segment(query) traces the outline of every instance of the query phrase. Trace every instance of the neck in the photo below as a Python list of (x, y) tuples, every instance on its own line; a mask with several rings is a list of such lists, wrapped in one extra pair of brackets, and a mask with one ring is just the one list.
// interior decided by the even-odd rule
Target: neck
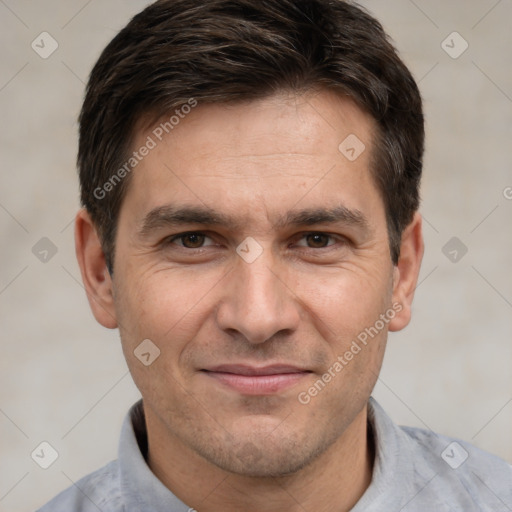
[(148, 410), (146, 417), (149, 443), (148, 464), (153, 472), (181, 501), (202, 512), (233, 512), (241, 510), (248, 512), (302, 512), (306, 510), (348, 512), (357, 502), (370, 484), (374, 457), (373, 442), (367, 430), (367, 411), (366, 406), (339, 438), (310, 464), (294, 474), (278, 477), (247, 477), (228, 472), (212, 464), (183, 444), (166, 430), (164, 436), (158, 434), (164, 428)]

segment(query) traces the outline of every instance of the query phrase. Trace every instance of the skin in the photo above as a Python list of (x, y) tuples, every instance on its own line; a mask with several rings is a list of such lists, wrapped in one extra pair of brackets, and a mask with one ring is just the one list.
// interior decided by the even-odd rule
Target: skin
[[(98, 237), (87, 211), (80, 211), (76, 220), (76, 250), (90, 304), (97, 321), (107, 328), (119, 328), (125, 357), (135, 382), (143, 396), (149, 440), (148, 462), (155, 475), (184, 502), (200, 511), (349, 511), (370, 484), (373, 460), (372, 441), (367, 435), (367, 402), (380, 371), (388, 332), (402, 329), (410, 321), (410, 310), (423, 252), (420, 214), (416, 214), (402, 236), (400, 261), (395, 266), (390, 259), (384, 204), (369, 172), (374, 122), (350, 100), (324, 91), (299, 96), (284, 93), (261, 100), (235, 105), (199, 105), (136, 167), (119, 215), (113, 278), (108, 273)], [(293, 365), (302, 371), (288, 388), (247, 393), (227, 385), (214, 371), (204, 371), (223, 364), (242, 364), (259, 368), (276, 363)], [(305, 405), (298, 400), (299, 393), (306, 391), (347, 351), (360, 333), (374, 324), (395, 303), (401, 310)], [(231, 225), (194, 222), (171, 224), (162, 220), (143, 229), (149, 211), (170, 205), (175, 208), (188, 207), (207, 208), (232, 219)], [(287, 224), (284, 216), (303, 210), (320, 210), (342, 206), (364, 218), (364, 224), (348, 221)], [(337, 148), (349, 134), (356, 134), (367, 149), (352, 163)], [(143, 339), (149, 339), (160, 349), (160, 356), (147, 367), (133, 353)], [(263, 249), (258, 258), (248, 264), (235, 249), (249, 236)], [(151, 130), (138, 130), (133, 148), (142, 146)], [(183, 238), (175, 236), (190, 231), (206, 234)]]

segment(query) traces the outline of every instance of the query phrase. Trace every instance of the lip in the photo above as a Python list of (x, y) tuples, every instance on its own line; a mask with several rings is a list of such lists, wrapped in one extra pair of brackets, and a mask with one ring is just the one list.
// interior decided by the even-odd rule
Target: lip
[(248, 365), (221, 365), (207, 369), (201, 370), (206, 376), (242, 394), (249, 395), (272, 395), (291, 387), (296, 384), (311, 372), (295, 366), (278, 364), (262, 367), (256, 367)]

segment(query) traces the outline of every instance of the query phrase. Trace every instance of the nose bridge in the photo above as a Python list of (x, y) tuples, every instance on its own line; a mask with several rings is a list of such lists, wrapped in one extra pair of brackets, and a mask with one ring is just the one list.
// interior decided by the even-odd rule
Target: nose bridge
[(241, 269), (240, 273), (241, 277), (239, 284), (241, 287), (241, 298), (245, 297), (248, 305), (252, 305), (258, 308), (261, 313), (271, 315), (280, 308), (282, 289), (280, 289), (279, 280), (276, 275), (276, 271), (271, 269), (273, 265), (269, 258), (265, 258), (261, 257), (260, 261), (256, 261), (250, 264), (244, 263), (240, 265)]
[(284, 284), (278, 277), (278, 270), (269, 251), (264, 251), (257, 259), (249, 263), (241, 258), (236, 263), (226, 287), (222, 303), (218, 311), (218, 323), (223, 330), (238, 331), (251, 343), (255, 344), (264, 342), (280, 331), (296, 329), (299, 316), (293, 296)]

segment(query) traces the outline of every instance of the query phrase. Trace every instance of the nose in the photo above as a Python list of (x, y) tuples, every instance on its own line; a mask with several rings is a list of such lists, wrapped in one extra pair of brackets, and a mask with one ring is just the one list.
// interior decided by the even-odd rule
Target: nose
[(294, 293), (286, 284), (273, 263), (272, 258), (262, 255), (254, 262), (248, 263), (240, 259), (228, 276), (228, 281), (224, 283), (223, 297), (217, 310), (218, 327), (231, 334), (239, 333), (251, 344), (261, 344), (278, 334), (291, 333), (297, 329), (300, 319), (300, 306)]

